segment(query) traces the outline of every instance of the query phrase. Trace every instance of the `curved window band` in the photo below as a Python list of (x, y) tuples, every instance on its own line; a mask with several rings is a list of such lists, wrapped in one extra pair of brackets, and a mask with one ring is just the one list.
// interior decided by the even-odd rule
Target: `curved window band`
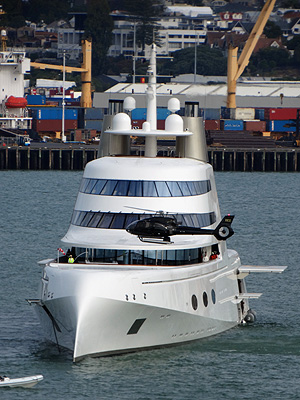
[[(173, 266), (194, 264), (203, 262), (203, 255), (206, 254), (207, 248), (182, 249), (180, 250), (130, 250), (126, 249), (122, 250), (108, 249), (98, 249), (73, 247), (72, 251), (77, 262), (85, 262), (86, 259), (92, 262), (127, 265), (152, 265)], [(219, 249), (217, 244), (212, 246), (211, 250), (219, 254)], [(215, 303), (215, 293), (214, 295), (214, 305)]]
[[(151, 214), (119, 213), (84, 211), (80, 211), (74, 210), (72, 215), (71, 224), (83, 227), (111, 229), (126, 229), (131, 222), (155, 216), (157, 214)], [(169, 214), (167, 215), (176, 217), (177, 221), (182, 225), (198, 228), (209, 226), (216, 222), (216, 216), (214, 212), (209, 213), (195, 214)]]
[(208, 193), (211, 189), (211, 184), (209, 180), (199, 181), (138, 181), (116, 180), (97, 179), (89, 178), (83, 178), (80, 187), (80, 192), (88, 194), (112, 196), (146, 197), (171, 197), (194, 196)]

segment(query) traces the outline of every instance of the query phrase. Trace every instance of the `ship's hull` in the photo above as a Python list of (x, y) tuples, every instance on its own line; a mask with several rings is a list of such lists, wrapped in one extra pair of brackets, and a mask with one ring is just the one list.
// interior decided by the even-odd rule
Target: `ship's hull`
[(165, 268), (158, 272), (158, 269), (131, 271), (101, 269), (91, 270), (45, 267), (49, 280), (42, 290), (41, 300), (37, 307), (39, 317), (47, 338), (55, 343), (72, 350), (74, 362), (86, 356), (103, 356), (183, 343), (214, 335), (231, 328), (239, 323), (241, 318), (238, 304), (229, 300), (239, 294), (237, 280), (230, 278), (235, 275), (230, 273), (230, 268), (221, 266), (216, 261), (206, 268), (202, 265), (185, 268)]

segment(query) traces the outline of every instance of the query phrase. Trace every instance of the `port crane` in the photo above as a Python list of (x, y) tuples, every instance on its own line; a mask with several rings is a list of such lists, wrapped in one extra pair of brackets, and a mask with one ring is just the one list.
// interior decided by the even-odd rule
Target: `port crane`
[(92, 49), (92, 44), (91, 40), (81, 40), (83, 59), (81, 64), (81, 68), (77, 67), (73, 67), (33, 62), (30, 63), (31, 67), (42, 69), (51, 69), (68, 72), (77, 72), (81, 73), (82, 89), (82, 93), (80, 105), (84, 108), (88, 108), (92, 107), (91, 88), (91, 71)]
[(243, 50), (238, 59), (238, 47), (234, 47), (230, 44), (228, 50), (227, 73), (227, 108), (236, 108), (236, 84), (238, 79), (241, 75), (248, 64), (251, 55), (263, 31), (269, 17), (274, 7), (276, 0), (267, 0), (259, 15), (259, 16), (251, 32)]

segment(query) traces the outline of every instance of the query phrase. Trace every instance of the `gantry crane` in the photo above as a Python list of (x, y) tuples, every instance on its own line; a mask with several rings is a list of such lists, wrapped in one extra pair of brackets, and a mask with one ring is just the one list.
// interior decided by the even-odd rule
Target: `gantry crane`
[(229, 45), (228, 52), (227, 75), (227, 108), (236, 108), (236, 84), (238, 79), (241, 75), (248, 64), (251, 55), (256, 45), (258, 40), (262, 33), (268, 19), (274, 7), (276, 0), (267, 0), (251, 32), (244, 48), (239, 58), (238, 57), (238, 47), (234, 47), (231, 45)]
[(92, 107), (91, 88), (91, 71), (92, 49), (92, 45), (91, 40), (81, 40), (82, 47), (83, 59), (81, 66), (81, 68), (75, 67), (64, 66), (31, 62), (30, 65), (35, 68), (44, 69), (53, 69), (68, 72), (80, 72), (81, 74), (82, 90), (81, 101), (80, 103), (81, 107), (87, 108)]

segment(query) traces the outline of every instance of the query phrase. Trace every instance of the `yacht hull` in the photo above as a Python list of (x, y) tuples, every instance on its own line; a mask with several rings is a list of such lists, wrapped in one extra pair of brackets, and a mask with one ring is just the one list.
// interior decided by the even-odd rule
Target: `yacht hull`
[[(227, 299), (239, 294), (237, 280), (228, 278), (229, 268), (221, 268), (216, 264), (209, 268), (215, 271), (200, 271), (203, 267), (197, 266), (181, 269), (165, 269), (157, 274), (157, 269), (146, 271), (114, 271), (102, 270), (92, 271), (74, 270), (46, 267), (47, 273), (50, 278), (37, 309), (39, 317), (47, 338), (60, 346), (70, 349), (73, 353), (73, 360), (77, 361), (86, 356), (103, 356), (159, 347), (174, 345), (203, 338), (220, 333), (233, 327), (239, 323), (241, 318), (238, 305)], [(65, 286), (65, 294), (56, 289)], [(56, 288), (54, 293), (51, 288)]]

